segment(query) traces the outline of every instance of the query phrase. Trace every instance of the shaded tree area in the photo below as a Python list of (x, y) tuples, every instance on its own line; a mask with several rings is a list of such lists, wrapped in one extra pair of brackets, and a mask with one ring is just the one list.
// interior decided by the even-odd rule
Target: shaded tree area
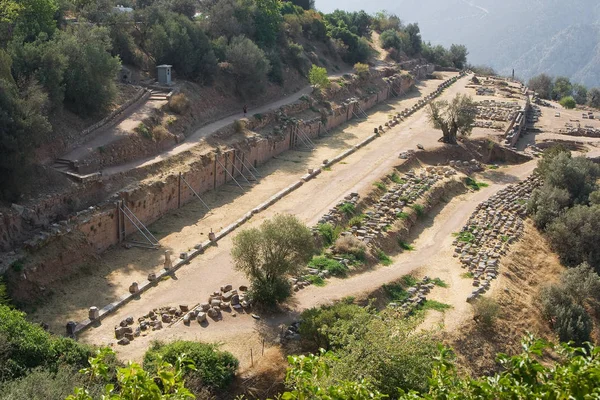
[(558, 101), (567, 108), (573, 108), (577, 105), (585, 105), (596, 108), (600, 108), (600, 88), (588, 88), (581, 84), (573, 83), (566, 77), (560, 76), (555, 78), (543, 73), (533, 77), (526, 83), (530, 89), (534, 91), (543, 99)]
[(442, 130), (443, 135), (442, 142), (450, 144), (456, 144), (458, 135), (468, 136), (472, 131), (476, 116), (476, 108), (471, 97), (467, 95), (458, 94), (450, 101), (443, 100), (432, 102), (427, 110), (427, 114), (430, 122), (434, 128)]

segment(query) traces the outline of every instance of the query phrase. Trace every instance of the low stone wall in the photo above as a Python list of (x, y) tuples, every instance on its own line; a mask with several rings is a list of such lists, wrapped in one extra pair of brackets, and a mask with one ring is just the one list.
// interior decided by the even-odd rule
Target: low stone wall
[(505, 133), (505, 145), (510, 147), (514, 147), (518, 141), (525, 128), (527, 121), (527, 117), (531, 109), (531, 104), (530, 99), (528, 96), (525, 106), (515, 114), (515, 117), (511, 121)]

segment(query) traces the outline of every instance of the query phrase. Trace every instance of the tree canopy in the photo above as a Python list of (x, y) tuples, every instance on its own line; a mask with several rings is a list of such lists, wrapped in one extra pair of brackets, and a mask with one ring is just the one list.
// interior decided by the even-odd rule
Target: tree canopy
[(441, 129), (443, 133), (443, 143), (457, 144), (457, 135), (460, 134), (465, 136), (470, 134), (474, 126), (476, 114), (476, 109), (470, 96), (466, 95), (458, 94), (450, 101), (443, 100), (431, 102), (427, 112), (429, 120), (436, 129)]

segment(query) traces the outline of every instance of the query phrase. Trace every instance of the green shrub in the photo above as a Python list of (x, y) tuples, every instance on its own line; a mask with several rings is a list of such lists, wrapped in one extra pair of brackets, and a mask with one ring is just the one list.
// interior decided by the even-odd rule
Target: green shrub
[[(78, 373), (77, 368), (65, 367), (60, 367), (57, 372), (53, 372), (39, 368), (34, 370), (24, 377), (14, 380), (6, 382), (0, 386), (0, 398), (8, 400), (43, 400), (64, 399), (69, 395), (73, 393), (74, 388), (84, 385), (85, 377)], [(104, 388), (102, 384), (91, 383), (87, 388), (90, 395), (94, 398), (100, 398), (104, 392)]]
[(383, 250), (379, 249), (376, 250), (376, 255), (379, 261), (385, 266), (391, 265), (393, 261), (392, 260)]
[(399, 240), (398, 243), (400, 247), (404, 250), (408, 251), (412, 251), (415, 249), (414, 246), (407, 243), (403, 241)]
[(369, 68), (368, 64), (360, 63), (361, 62), (354, 64), (354, 70), (357, 75), (362, 79), (366, 79), (369, 75)]
[(379, 182), (375, 182), (374, 185), (376, 187), (380, 190), (385, 191), (387, 191), (387, 187), (383, 182), (377, 181)]
[(500, 307), (494, 299), (486, 297), (481, 297), (473, 304), (474, 314), (474, 319), (482, 324), (486, 328), (491, 328), (495, 323), (499, 315), (500, 311)]
[(338, 239), (341, 228), (335, 227), (329, 223), (325, 223), (317, 225), (317, 230), (325, 246), (328, 247), (332, 245)]
[(439, 278), (434, 278), (432, 281), (436, 286), (446, 288), (448, 287), (448, 284), (446, 282)]
[(303, 278), (307, 281), (314, 285), (318, 287), (322, 287), (326, 285), (326, 283), (324, 279), (317, 275), (307, 275)]
[(234, 379), (239, 363), (237, 359), (229, 352), (219, 350), (217, 345), (198, 342), (184, 341), (180, 340), (167, 344), (160, 342), (153, 342), (149, 350), (144, 354), (143, 368), (150, 373), (155, 373), (161, 359), (172, 364), (176, 362), (178, 357), (185, 354), (186, 358), (194, 362), (196, 370), (191, 370), (186, 372), (186, 380), (193, 381), (200, 386), (208, 387), (214, 389), (225, 389)]
[(240, 96), (249, 98), (254, 97), (263, 92), (267, 81), (267, 77), (270, 70), (271, 66), (267, 57), (263, 50), (256, 45), (253, 41), (243, 36), (235, 36), (225, 50), (228, 67), (227, 71), (231, 74), (236, 87), (236, 91)]
[(396, 218), (401, 219), (407, 219), (409, 216), (409, 214), (405, 212), (400, 212), (396, 214)]
[(358, 215), (351, 218), (348, 223), (348, 226), (352, 227), (355, 226), (360, 228), (362, 226), (362, 222), (365, 217), (364, 214), (360, 214), (362, 215)]
[(419, 218), (423, 217), (425, 214), (425, 210), (423, 205), (417, 204), (413, 204), (415, 205), (412, 205), (413, 210), (414, 210)]
[(0, 306), (0, 382), (17, 378), (26, 375), (32, 368), (41, 367), (56, 371), (60, 365), (66, 364), (76, 368), (84, 367), (87, 363), (87, 359), (92, 355), (92, 347), (80, 344), (70, 339), (53, 337), (40, 326), (28, 322), (25, 318), (25, 314), (5, 306)]
[(394, 283), (390, 284), (384, 284), (382, 287), (387, 297), (392, 301), (398, 301), (400, 302), (408, 299), (409, 295), (406, 291), (403, 285), (398, 283)]
[(312, 65), (309, 71), (308, 75), (310, 84), (317, 87), (321, 89), (328, 89), (331, 84), (327, 72), (326, 68), (315, 66), (317, 65)]
[(244, 132), (246, 128), (246, 124), (245, 121), (239, 120), (235, 120), (234, 123), (234, 131), (237, 133), (242, 133)]
[(560, 305), (556, 308), (556, 312), (554, 324), (554, 330), (558, 335), (561, 342), (568, 342), (573, 341), (577, 346), (581, 346), (584, 343), (590, 341), (590, 336), (593, 326), (591, 318), (583, 307), (577, 304), (571, 303), (570, 304)]
[(143, 123), (141, 121), (136, 128), (134, 130), (143, 137), (147, 139), (152, 139), (152, 135), (149, 128)]
[(337, 276), (345, 276), (349, 270), (348, 267), (336, 260), (329, 258), (325, 256), (316, 256), (309, 262), (309, 266), (321, 270), (325, 270), (329, 271), (332, 275)]
[(423, 310), (433, 310), (443, 312), (447, 310), (452, 308), (452, 306), (448, 304), (443, 303), (433, 300), (426, 300), (422, 307)]
[(354, 215), (356, 210), (355, 211), (355, 207), (353, 203), (346, 202), (339, 206), (339, 210), (344, 213), (347, 217), (350, 217)]
[(418, 282), (418, 281), (414, 276), (410, 275), (406, 275), (401, 278), (401, 283), (407, 287), (415, 286)]
[(567, 109), (572, 109), (576, 108), (577, 104), (575, 100), (572, 96), (568, 96), (561, 98), (559, 102), (561, 105)]
[(400, 177), (397, 173), (394, 172), (390, 177), (390, 180), (395, 183), (398, 184), (403, 184), (407, 182), (401, 178)]
[(463, 180), (465, 181), (465, 185), (476, 191), (480, 190), (480, 188), (489, 186), (487, 183), (479, 182), (476, 181), (470, 177), (467, 177)]
[(463, 231), (453, 234), (459, 241), (467, 243), (472, 243), (475, 239), (475, 237), (472, 232), (468, 231)]

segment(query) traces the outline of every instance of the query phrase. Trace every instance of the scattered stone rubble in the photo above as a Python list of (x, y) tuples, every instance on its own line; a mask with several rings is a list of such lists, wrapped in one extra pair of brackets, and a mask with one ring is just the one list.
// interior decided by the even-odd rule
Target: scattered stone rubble
[(409, 313), (421, 306), (425, 303), (427, 294), (436, 286), (431, 279), (426, 275), (422, 280), (418, 282), (413, 286), (406, 289), (408, 296), (406, 299), (400, 302), (392, 302), (388, 304), (388, 307), (396, 309)]
[(349, 235), (353, 235), (367, 244), (368, 244), (374, 239), (383, 235), (389, 226), (393, 224), (405, 207), (414, 203), (420, 198), (434, 185), (445, 178), (448, 178), (456, 174), (455, 170), (448, 167), (427, 167), (420, 170), (411, 170), (402, 177), (400, 183), (392, 183), (384, 195), (380, 197), (370, 210), (366, 211), (360, 226), (352, 226), (349, 231), (342, 233), (342, 236)]
[(503, 121), (510, 121), (514, 119), (521, 107), (517, 102), (497, 102), (494, 100), (484, 100), (484, 101), (476, 103), (477, 111), (477, 118), (482, 120)]
[(480, 172), (485, 169), (484, 165), (478, 161), (473, 159), (468, 161), (453, 160), (449, 161), (449, 166), (459, 171), (468, 175), (475, 172)]
[(319, 220), (319, 224), (329, 223), (335, 226), (341, 222), (346, 216), (342, 210), (343, 205), (349, 203), (354, 207), (358, 204), (359, 198), (359, 193), (350, 193), (340, 202)]
[(473, 284), (475, 288), (466, 300), (471, 303), (490, 288), (491, 281), (497, 277), (500, 259), (514, 242), (523, 234), (523, 219), (526, 213), (526, 202), (535, 188), (541, 185), (540, 179), (535, 176), (531, 176), (518, 184), (508, 186), (484, 202), (479, 204), (453, 244), (456, 245), (454, 257), (458, 257), (463, 267), (473, 274)]
[(185, 325), (189, 325), (194, 321), (203, 324), (208, 323), (208, 318), (218, 320), (222, 318), (222, 311), (231, 311), (231, 316), (235, 317), (237, 312), (241, 312), (248, 311), (251, 307), (251, 303), (247, 295), (247, 286), (240, 286), (238, 290), (234, 289), (231, 283), (223, 286), (218, 290), (209, 295), (206, 302), (200, 303), (190, 309), (189, 305), (180, 305), (177, 307), (169, 306), (165, 306), (153, 309), (143, 316), (137, 319), (137, 327), (134, 318), (130, 316), (121, 321), (119, 325), (115, 327), (115, 337), (120, 345), (128, 345), (135, 337), (146, 336), (149, 332), (162, 329), (166, 325), (171, 325), (181, 320)]

